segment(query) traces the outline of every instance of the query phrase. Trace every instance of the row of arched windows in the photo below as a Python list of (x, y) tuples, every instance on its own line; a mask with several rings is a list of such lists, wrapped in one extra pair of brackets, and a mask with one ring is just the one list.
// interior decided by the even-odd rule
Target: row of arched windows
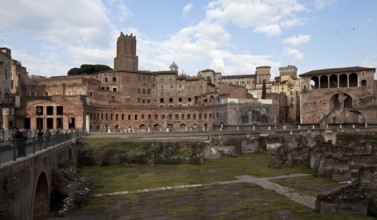
[[(358, 76), (356, 73), (352, 73), (348, 75), (347, 74), (335, 75), (335, 74), (328, 76), (329, 75), (317, 76), (313, 76), (312, 75), (310, 84), (312, 89), (327, 88), (338, 88), (351, 87), (366, 86), (367, 83), (366, 80), (362, 80), (359, 86), (358, 81)], [(304, 90), (306, 90), (306, 85), (304, 85)]]
[(201, 120), (213, 119), (214, 115), (213, 113), (203, 113), (205, 114), (200, 113), (196, 114), (197, 113), (189, 114), (191, 113), (185, 114), (159, 114), (119, 114), (97, 113), (89, 113), (89, 116), (91, 120), (116, 120), (114, 121), (123, 120), (155, 120), (159, 120), (159, 119), (163, 120), (167, 119), (172, 120), (198, 120), (196, 119)]

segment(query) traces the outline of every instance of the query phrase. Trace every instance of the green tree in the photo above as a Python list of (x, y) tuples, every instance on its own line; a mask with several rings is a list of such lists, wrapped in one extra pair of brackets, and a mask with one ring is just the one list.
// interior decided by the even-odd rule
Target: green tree
[(100, 64), (82, 64), (79, 69), (77, 67), (70, 69), (67, 73), (67, 75), (73, 75), (90, 74), (94, 74), (102, 71), (113, 70), (109, 66)]

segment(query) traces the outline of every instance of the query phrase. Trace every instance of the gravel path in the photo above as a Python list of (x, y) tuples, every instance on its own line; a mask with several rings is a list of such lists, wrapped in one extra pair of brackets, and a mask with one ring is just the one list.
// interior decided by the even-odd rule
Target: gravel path
[(288, 188), (272, 182), (270, 180), (274, 179), (291, 178), (311, 175), (309, 174), (293, 174), (291, 175), (285, 175), (274, 177), (261, 178), (247, 175), (236, 176), (237, 180), (227, 181), (221, 181), (215, 182), (208, 184), (196, 184), (186, 185), (168, 186), (156, 188), (145, 189), (130, 191), (125, 191), (109, 193), (101, 194), (95, 194), (95, 196), (101, 196), (122, 195), (132, 193), (142, 193), (160, 191), (175, 189), (186, 188), (191, 188), (202, 187), (206, 185), (225, 185), (239, 183), (250, 183), (255, 184), (269, 190), (272, 190), (281, 195), (285, 196), (290, 199), (296, 202), (306, 206), (312, 209), (315, 209), (315, 204), (316, 198), (312, 196), (308, 196), (297, 193)]

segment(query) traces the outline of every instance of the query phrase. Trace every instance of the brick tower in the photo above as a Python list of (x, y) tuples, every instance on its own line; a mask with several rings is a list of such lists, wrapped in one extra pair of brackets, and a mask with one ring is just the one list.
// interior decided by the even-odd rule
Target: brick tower
[(136, 37), (131, 34), (129, 35), (124, 35), (121, 31), (121, 35), (118, 37), (117, 44), (117, 54), (114, 60), (114, 70), (120, 70), (137, 71), (138, 69), (138, 56), (136, 56)]

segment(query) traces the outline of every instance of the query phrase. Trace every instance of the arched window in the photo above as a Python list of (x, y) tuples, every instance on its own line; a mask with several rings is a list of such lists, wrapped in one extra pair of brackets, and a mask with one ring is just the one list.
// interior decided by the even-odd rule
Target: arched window
[(303, 91), (306, 91), (307, 90), (307, 86), (305, 85), (303, 85)]
[(190, 120), (191, 116), (190, 114), (187, 114), (187, 120)]
[(183, 114), (181, 114), (181, 119), (184, 120), (185, 119), (185, 115)]
[(148, 114), (148, 120), (151, 120), (151, 116), (152, 118), (151, 114)]
[(116, 114), (116, 119), (114, 120), (118, 120), (118, 114)]
[(361, 86), (366, 86), (367, 84), (366, 80), (362, 80), (361, 82)]
[(358, 75), (355, 73), (351, 73), (349, 76), (349, 87), (357, 87), (358, 85)]
[(124, 114), (122, 114), (121, 118), (122, 116), (122, 120), (124, 120)]
[(162, 114), (162, 120), (166, 119), (165, 118), (165, 114)]
[(317, 76), (313, 76), (311, 79), (310, 84), (311, 84), (311, 88), (314, 89), (318, 89), (319, 87), (319, 80)]
[(348, 83), (348, 78), (346, 74), (341, 74), (339, 78), (339, 87), (347, 87)]
[(131, 114), (128, 114), (128, 120), (131, 120)]
[(179, 115), (177, 113), (175, 116), (176, 121), (177, 120), (179, 120)]
[(206, 121), (207, 117), (207, 113), (204, 114), (204, 118)]
[(137, 120), (138, 120), (138, 114), (135, 114), (134, 119)]
[(141, 120), (144, 120), (145, 116), (143, 113), (141, 116)]
[(172, 121), (172, 114), (170, 114), (168, 116), (170, 121), (171, 119)]
[(116, 82), (116, 79), (118, 78), (114, 77), (112, 79), (113, 82)]
[(320, 88), (328, 88), (328, 77), (324, 75), (320, 77)]
[(158, 114), (155, 114), (155, 120), (158, 120)]
[(337, 75), (331, 75), (330, 78), (330, 88), (337, 88), (338, 86), (338, 79)]
[(196, 114), (193, 114), (193, 120), (196, 120)]

